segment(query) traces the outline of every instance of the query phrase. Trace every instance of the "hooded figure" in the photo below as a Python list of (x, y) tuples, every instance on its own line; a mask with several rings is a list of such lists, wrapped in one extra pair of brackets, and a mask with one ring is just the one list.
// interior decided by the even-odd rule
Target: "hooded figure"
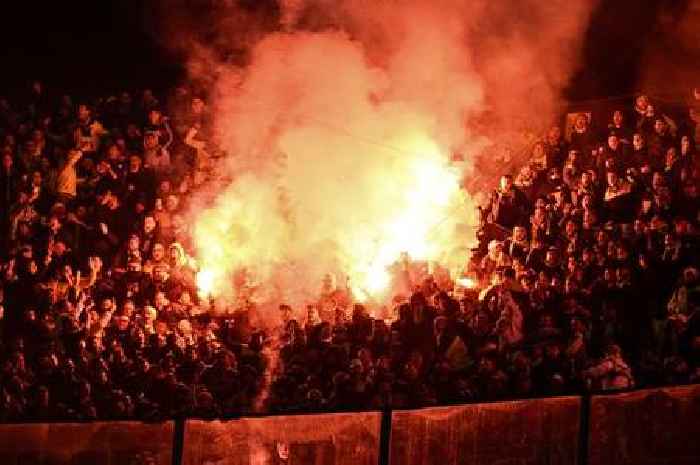
[(170, 266), (170, 273), (172, 278), (189, 289), (193, 290), (196, 288), (195, 281), (195, 275), (196, 271), (191, 259), (187, 255), (181, 244), (174, 242), (168, 247)]

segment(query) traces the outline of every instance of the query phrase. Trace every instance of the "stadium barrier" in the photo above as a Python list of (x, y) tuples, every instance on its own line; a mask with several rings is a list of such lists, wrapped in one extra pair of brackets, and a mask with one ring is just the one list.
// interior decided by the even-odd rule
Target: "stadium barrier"
[(133, 464), (172, 465), (174, 421), (151, 424), (136, 422), (57, 423), (0, 425), (0, 465), (129, 465)]
[(677, 387), (638, 391), (615, 395), (595, 396), (591, 398), (590, 410), (589, 465), (630, 465), (634, 464), (653, 465), (700, 465), (700, 393), (700, 385)]
[(694, 465), (700, 462), (700, 384), (593, 396), (548, 398), (394, 411), (316, 414), (242, 418), (223, 421), (181, 420), (154, 424), (127, 422), (0, 424), (0, 465), (297, 465), (512, 465), (547, 464), (600, 465)]
[(186, 422), (185, 428), (182, 464), (187, 465), (263, 465), (273, 464), (306, 465), (376, 465), (379, 451), (381, 413), (349, 413), (250, 418), (224, 422), (192, 420)]
[(535, 464), (568, 465), (577, 463), (581, 397), (564, 397), (543, 399), (503, 402), (393, 412), (390, 448), (390, 465), (455, 465), (468, 463), (477, 465), (500, 464)]

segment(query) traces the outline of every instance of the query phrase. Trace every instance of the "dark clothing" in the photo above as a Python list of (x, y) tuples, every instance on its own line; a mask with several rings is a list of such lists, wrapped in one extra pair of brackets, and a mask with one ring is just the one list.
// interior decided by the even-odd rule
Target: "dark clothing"
[[(127, 229), (125, 223), (127, 216), (122, 207), (110, 208), (101, 206), (95, 211), (94, 218), (94, 228), (92, 232), (92, 247), (95, 254), (102, 257), (109, 257), (108, 266), (111, 266), (111, 258), (117, 251), (120, 243), (126, 239), (127, 235)], [(101, 225), (101, 224), (106, 225), (106, 234)]]
[(594, 132), (590, 129), (586, 129), (588, 130), (582, 132), (578, 132), (574, 130), (571, 135), (571, 140), (570, 149), (574, 149), (580, 151), (584, 158), (590, 157), (591, 152), (596, 146), (596, 138)]
[(494, 222), (507, 229), (511, 229), (514, 226), (520, 224), (525, 220), (527, 211), (527, 200), (522, 192), (518, 189), (514, 187), (508, 192), (497, 190), (493, 192), (489, 209), (489, 219)]

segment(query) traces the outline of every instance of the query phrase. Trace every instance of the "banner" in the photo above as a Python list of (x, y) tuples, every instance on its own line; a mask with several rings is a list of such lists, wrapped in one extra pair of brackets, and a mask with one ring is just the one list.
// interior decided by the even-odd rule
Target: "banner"
[(397, 411), (393, 412), (390, 452), (390, 465), (494, 465), (537, 465), (541, 464), (558, 465), (573, 465), (577, 463), (578, 438), (580, 415), (580, 397), (563, 397), (557, 398), (433, 408), (413, 411)]
[(591, 401), (589, 448), (589, 465), (700, 465), (700, 385), (688, 386), (640, 391), (615, 395), (594, 396)]
[(381, 413), (349, 413), (344, 414), (307, 415), (260, 418), (247, 418), (225, 422), (192, 420), (186, 422), (183, 459), (183, 465), (376, 465), (379, 451), (379, 441)]
[(85, 423), (0, 425), (0, 465), (121, 465), (142, 464), (151, 465), (171, 465), (173, 442), (173, 423), (147, 424), (136, 422), (112, 422), (108, 423)]

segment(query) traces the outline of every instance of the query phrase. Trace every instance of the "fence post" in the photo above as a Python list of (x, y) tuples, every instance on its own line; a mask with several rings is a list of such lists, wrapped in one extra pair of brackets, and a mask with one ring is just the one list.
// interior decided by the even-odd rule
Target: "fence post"
[(591, 396), (589, 393), (585, 393), (581, 398), (580, 421), (579, 430), (578, 453), (578, 465), (588, 465), (588, 456), (590, 429)]
[(174, 421), (173, 440), (172, 461), (172, 465), (181, 465), (183, 457), (184, 445), (185, 420), (181, 418)]
[(392, 411), (389, 406), (382, 411), (380, 431), (380, 439), (379, 450), (378, 465), (389, 465), (391, 433)]

